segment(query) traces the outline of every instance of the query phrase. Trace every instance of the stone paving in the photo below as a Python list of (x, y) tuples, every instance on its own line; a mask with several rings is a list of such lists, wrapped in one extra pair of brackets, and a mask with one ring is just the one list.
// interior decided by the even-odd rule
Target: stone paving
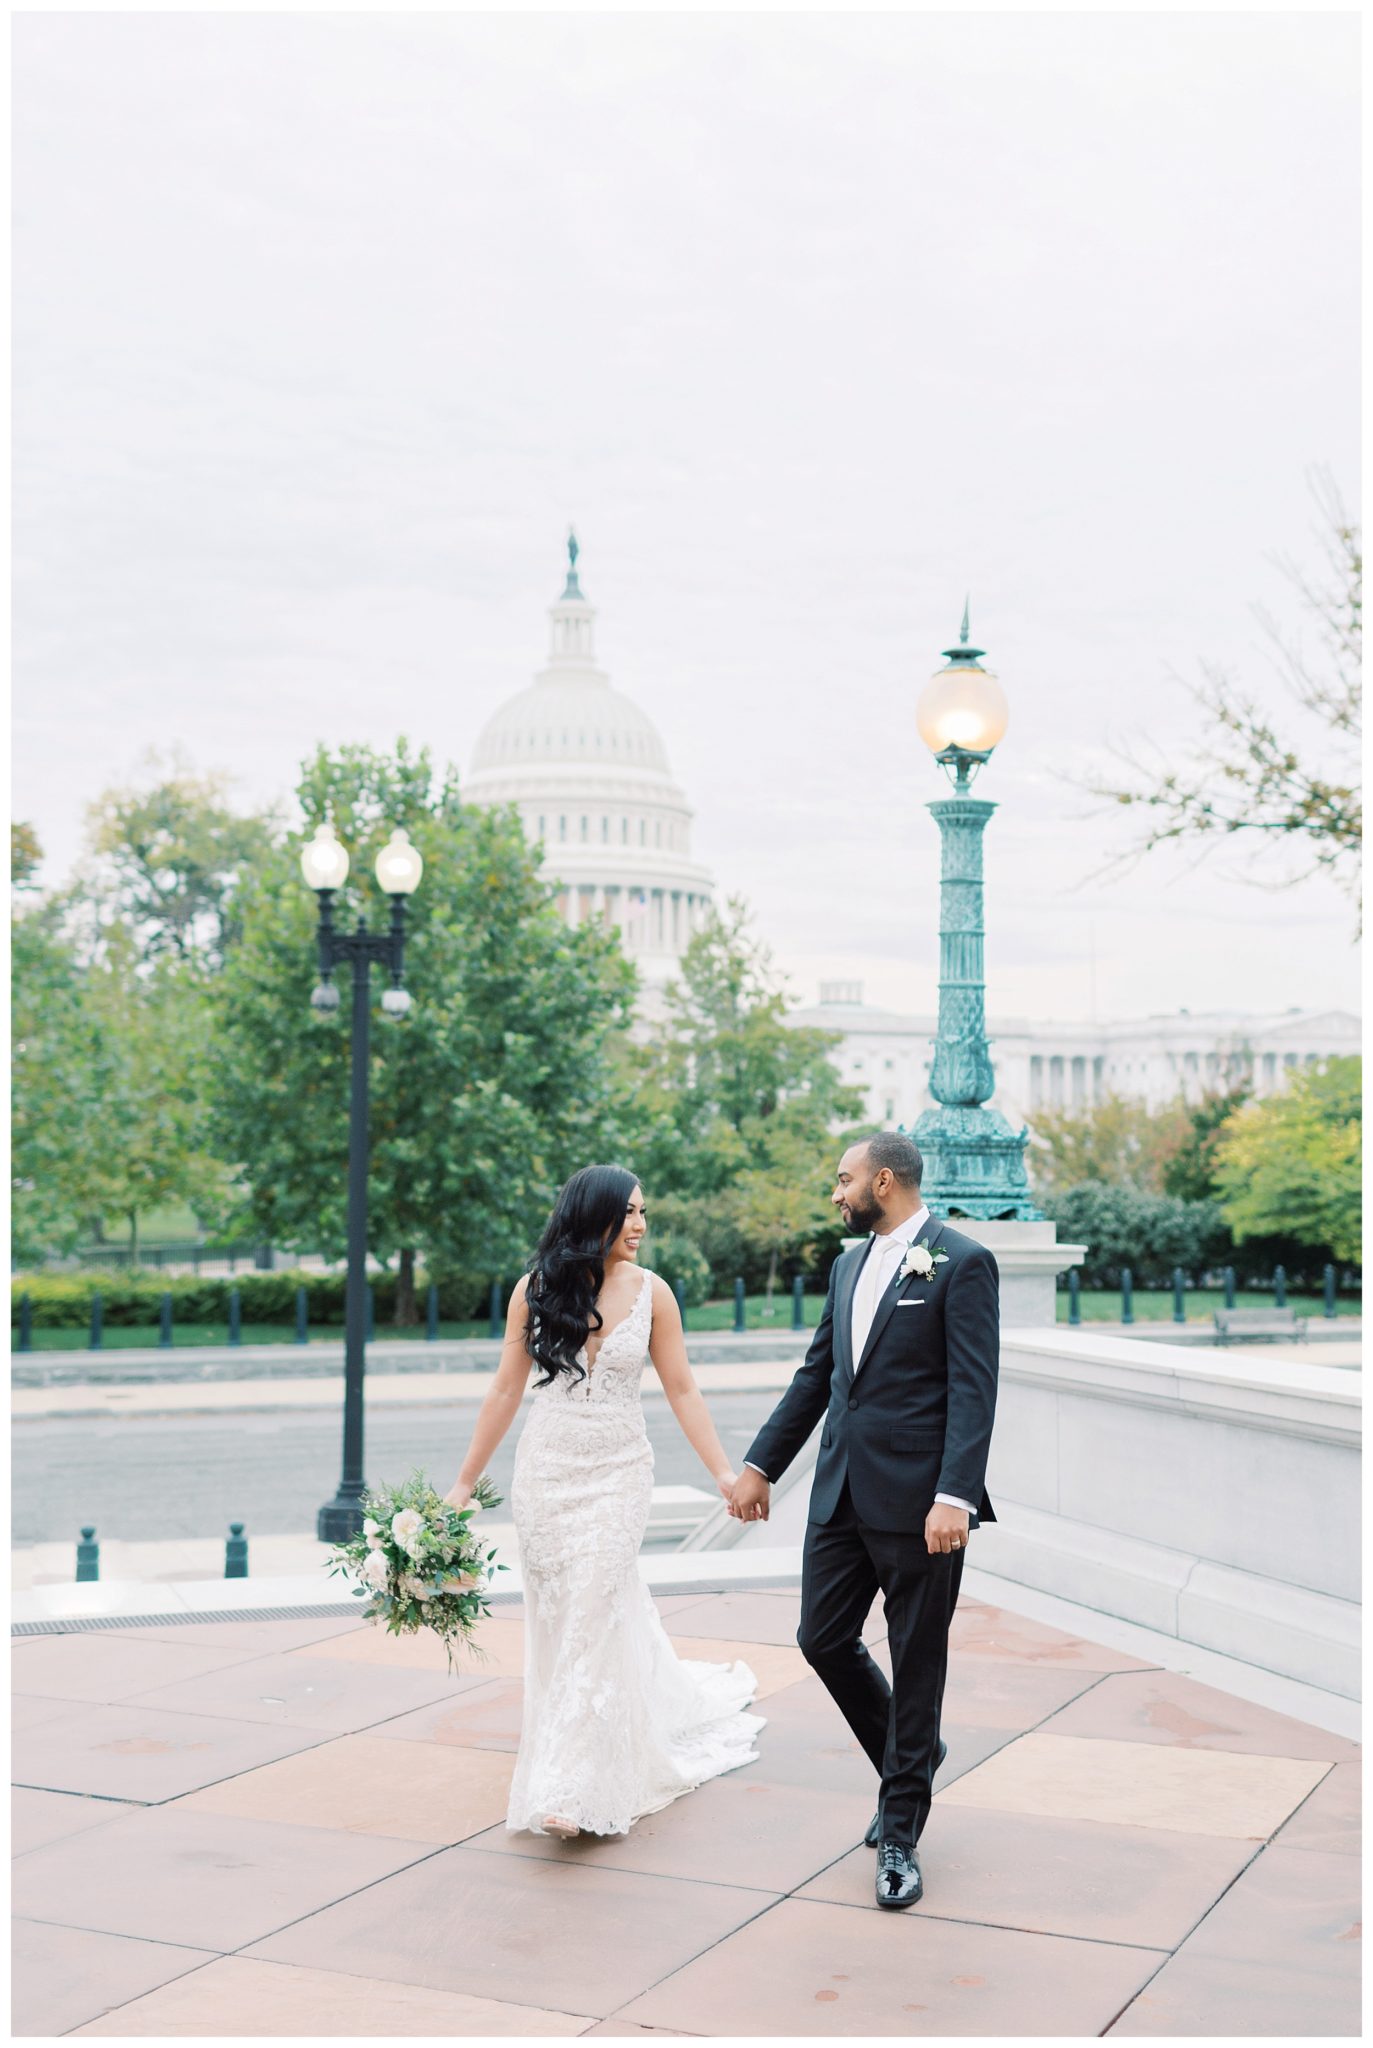
[[(488, 1656), (451, 1679), (432, 1639), (392, 1640), (353, 1617), (131, 1626), (20, 1639), (14, 1643), (14, 2032), (138, 2037), (739, 2036), (1345, 2036), (1359, 2032), (1359, 1747), (1339, 1737), (1004, 1610), (966, 1599), (957, 1613), (943, 1728), (949, 1751), (922, 1846), (925, 1900), (901, 1915), (872, 1904), (873, 1855), (860, 1844), (874, 1802), (874, 1774), (796, 1648), (796, 1591), (737, 1591), (660, 1596), (665, 1624), (686, 1655), (746, 1658), (760, 1680), (760, 1758), (611, 1839), (564, 1843), (505, 1832), (503, 1819), (521, 1712), (520, 1610), (502, 1606), (483, 1630)], [(867, 1626), (875, 1656), (885, 1656), (880, 1606)]]

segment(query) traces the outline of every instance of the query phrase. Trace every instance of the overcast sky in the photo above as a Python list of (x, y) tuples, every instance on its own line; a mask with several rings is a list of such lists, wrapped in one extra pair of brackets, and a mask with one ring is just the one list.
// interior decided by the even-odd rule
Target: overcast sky
[(1315, 562), (1318, 518), (1306, 478), (1324, 464), (1356, 508), (1358, 24), (1338, 15), (20, 15), (16, 32), (16, 810), (36, 822), (56, 882), (79, 855), (83, 806), (157, 744), (234, 775), (244, 804), (285, 796), (316, 741), (420, 739), (464, 769), (485, 718), (541, 664), (568, 520), (575, 518), (603, 664), (656, 722), (696, 812), (695, 849), (723, 890), (744, 892), (800, 999), (825, 975), (861, 977), (871, 1000), (922, 1010), (936, 1000), (939, 773), (916, 737), (913, 706), (972, 593), (973, 636), (1008, 690), (1012, 724), (978, 791), (1001, 804), (987, 834), (989, 1007), (994, 1018), (1356, 1004), (1351, 908), (1326, 881), (1274, 895), (1246, 883), (1244, 862), (1154, 857), (1120, 880), (1091, 879), (1131, 833), (1056, 778), (1140, 734), (1180, 760), (1195, 722), (1183, 680), (1220, 661), (1288, 716), (1250, 607), (1300, 620), (1273, 556)]

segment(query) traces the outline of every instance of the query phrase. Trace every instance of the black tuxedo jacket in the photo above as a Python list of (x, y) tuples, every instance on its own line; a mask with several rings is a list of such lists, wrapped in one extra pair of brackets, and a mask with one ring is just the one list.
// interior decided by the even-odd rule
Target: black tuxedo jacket
[(833, 1267), (825, 1308), (813, 1341), (788, 1390), (745, 1456), (774, 1482), (786, 1471), (823, 1415), (824, 1425), (809, 1507), (810, 1522), (827, 1523), (836, 1510), (846, 1476), (858, 1518), (880, 1531), (921, 1532), (938, 1491), (978, 1504), (974, 1520), (996, 1520), (984, 1483), (995, 1409), (999, 1350), (998, 1268), (987, 1247), (932, 1218), (919, 1237), (948, 1256), (928, 1280), (897, 1276), (880, 1297), (861, 1361), (852, 1359), (852, 1304), (858, 1277), (872, 1246), (872, 1238), (842, 1254)]

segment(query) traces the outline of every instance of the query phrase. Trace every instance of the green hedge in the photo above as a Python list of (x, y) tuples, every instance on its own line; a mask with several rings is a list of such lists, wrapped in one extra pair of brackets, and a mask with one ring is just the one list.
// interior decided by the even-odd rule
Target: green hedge
[[(343, 1324), (346, 1276), (289, 1271), (245, 1273), (236, 1277), (172, 1276), (137, 1269), (102, 1273), (14, 1275), (11, 1282), (11, 1325), (18, 1325), (21, 1294), (29, 1295), (34, 1328), (88, 1328), (93, 1295), (100, 1293), (106, 1326), (144, 1326), (157, 1322), (163, 1293), (171, 1295), (174, 1321), (228, 1324), (230, 1290), (237, 1287), (244, 1323), (291, 1323), (295, 1316), (297, 1287), (305, 1286), (311, 1324)], [(439, 1318), (455, 1322), (472, 1319), (486, 1312), (490, 1281), (461, 1276), (439, 1280)], [(396, 1280), (394, 1272), (372, 1275), (377, 1324), (395, 1320)], [(425, 1314), (428, 1278), (422, 1271), (416, 1285), (418, 1313)]]

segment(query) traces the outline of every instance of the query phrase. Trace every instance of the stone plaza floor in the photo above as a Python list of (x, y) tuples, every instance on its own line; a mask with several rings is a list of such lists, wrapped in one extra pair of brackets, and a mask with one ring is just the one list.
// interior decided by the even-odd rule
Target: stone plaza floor
[[(432, 1638), (393, 1640), (352, 1616), (135, 1625), (23, 1638), (14, 1643), (14, 2033), (141, 2037), (690, 2036), (1344, 2036), (1359, 2032), (1359, 1757), (1355, 1743), (1041, 1623), (965, 1597), (956, 1617), (943, 1729), (949, 1751), (922, 1846), (925, 1900), (899, 1915), (873, 1905), (873, 1854), (860, 1843), (874, 1804), (875, 1776), (796, 1647), (797, 1592), (739, 1590), (662, 1595), (663, 1621), (684, 1655), (747, 1659), (759, 1678), (760, 1758), (612, 1839), (565, 1843), (507, 1834), (502, 1824), (521, 1711), (519, 1606), (499, 1607), (482, 1632), (489, 1657), (452, 1679)], [(880, 1605), (867, 1626), (874, 1654), (883, 1656)]]

